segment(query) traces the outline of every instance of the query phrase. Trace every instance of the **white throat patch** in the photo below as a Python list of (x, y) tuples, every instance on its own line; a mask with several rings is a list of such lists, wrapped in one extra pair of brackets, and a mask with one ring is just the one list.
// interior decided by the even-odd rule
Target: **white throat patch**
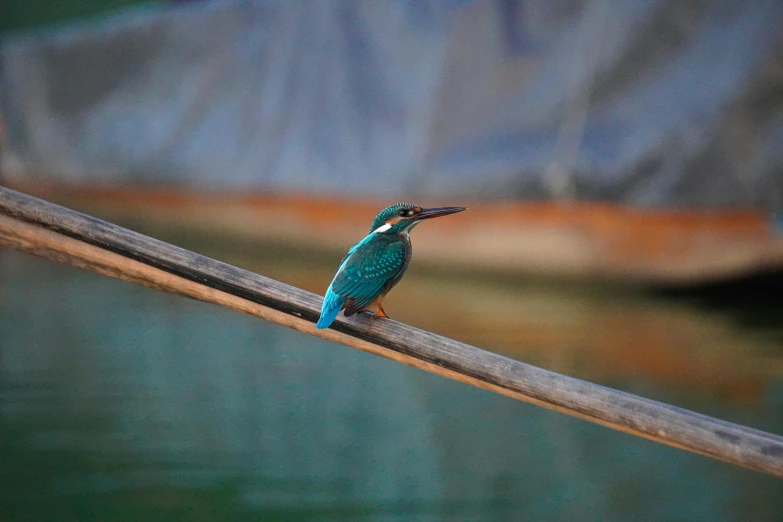
[(391, 225), (387, 223), (383, 225), (382, 225), (372, 232), (375, 233), (382, 233), (387, 231), (392, 228), (392, 225)]

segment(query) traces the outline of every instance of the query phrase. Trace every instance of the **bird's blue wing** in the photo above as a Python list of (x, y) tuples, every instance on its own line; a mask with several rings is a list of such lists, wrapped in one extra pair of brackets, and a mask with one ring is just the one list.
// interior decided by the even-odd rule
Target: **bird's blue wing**
[(389, 240), (383, 237), (378, 237), (363, 244), (359, 244), (349, 255), (332, 283), (332, 291), (346, 299), (345, 312), (349, 316), (361, 310), (367, 306), (387, 288), (387, 284), (398, 277), (405, 264), (406, 258), (405, 244), (395, 238)]
[(385, 285), (398, 277), (405, 264), (406, 252), (404, 242), (397, 240), (388, 240), (382, 237), (370, 235), (351, 249), (341, 265), (326, 294), (322, 308), (322, 314), (317, 325), (320, 329), (329, 326), (344, 305), (347, 315), (352, 315), (367, 306), (384, 291)]
[[(337, 294), (333, 291), (334, 279), (327, 289), (322, 304), (321, 314), (316, 324), (316, 328), (321, 329), (328, 328), (333, 322), (345, 304), (346, 298)], [(343, 269), (351, 255), (360, 247), (371, 239), (373, 235), (369, 235), (352, 247), (343, 259), (336, 275), (335, 280)]]

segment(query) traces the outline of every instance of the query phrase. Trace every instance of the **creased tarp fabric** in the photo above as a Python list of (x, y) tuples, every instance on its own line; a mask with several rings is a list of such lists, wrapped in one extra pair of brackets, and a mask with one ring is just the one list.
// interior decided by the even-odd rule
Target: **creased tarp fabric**
[(438, 1), (422, 2), (333, 0), (314, 2), (263, 1), (203, 2), (125, 12), (42, 31), (13, 35), (1, 42), (0, 105), (6, 124), (6, 168), (37, 179), (48, 177), (81, 182), (161, 183), (190, 187), (253, 190), (285, 190), (383, 196), (411, 194), (529, 199), (594, 199), (655, 206), (746, 207), (773, 210), (783, 207), (783, 7), (781, 0), (688, 2), (670, 1)]

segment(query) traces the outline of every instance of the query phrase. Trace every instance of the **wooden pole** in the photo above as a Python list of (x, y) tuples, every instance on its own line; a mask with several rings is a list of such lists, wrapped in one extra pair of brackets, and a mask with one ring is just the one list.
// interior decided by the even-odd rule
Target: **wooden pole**
[(317, 330), (314, 326), (320, 311), (321, 297), (267, 278), (4, 187), (0, 187), (0, 244), (46, 258), (138, 284), (220, 305), (354, 348), (614, 429), (783, 478), (783, 437), (717, 419), (545, 370), (391, 320), (373, 320), (363, 314), (349, 318), (339, 317), (331, 329)]

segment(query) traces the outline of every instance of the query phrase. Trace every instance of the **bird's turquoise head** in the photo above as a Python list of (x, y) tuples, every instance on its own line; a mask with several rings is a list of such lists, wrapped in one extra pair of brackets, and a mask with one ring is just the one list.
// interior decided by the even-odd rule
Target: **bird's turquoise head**
[(400, 203), (390, 206), (382, 210), (376, 217), (370, 229), (370, 233), (382, 233), (389, 234), (400, 233), (409, 231), (417, 224), (425, 219), (448, 215), (466, 210), (466, 207), (453, 207), (423, 208), (416, 205), (405, 203)]

